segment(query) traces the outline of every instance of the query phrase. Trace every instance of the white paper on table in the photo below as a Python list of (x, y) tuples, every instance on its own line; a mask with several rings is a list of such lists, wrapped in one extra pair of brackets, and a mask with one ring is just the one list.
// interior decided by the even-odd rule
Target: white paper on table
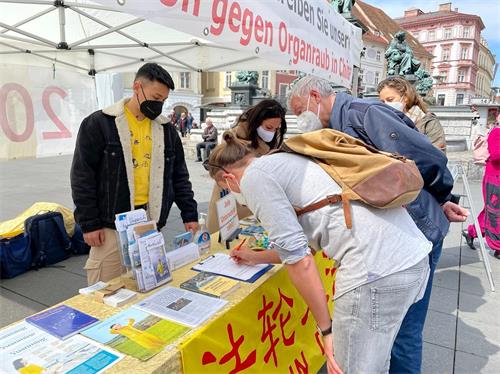
[(88, 287), (87, 287), (79, 289), (79, 293), (83, 295), (89, 295), (95, 292), (108, 286), (108, 283), (100, 281)]
[(208, 319), (225, 305), (227, 301), (222, 299), (216, 298), (177, 288), (167, 286), (133, 306), (148, 313), (153, 314), (159, 317), (192, 327), (196, 327)]
[(194, 244), (195, 243), (191, 243), (187, 245), (171, 251), (167, 252), (166, 256), (170, 266), (170, 270), (175, 270), (183, 266), (199, 259), (200, 257), (198, 245)]
[(123, 355), (80, 335), (76, 335), (66, 340), (60, 340), (24, 321), (0, 331), (0, 348), (1, 354), (0, 373), (15, 374), (19, 373), (14, 366), (14, 361), (18, 365), (23, 365), (28, 368), (28, 365), (37, 366), (44, 369), (43, 373), (67, 373), (73, 370), (78, 371), (78, 367), (83, 365), (86, 373), (95, 374), (102, 372), (122, 359)]
[(268, 264), (248, 265), (236, 264), (229, 255), (222, 253), (216, 253), (193, 267), (194, 270), (207, 272), (225, 276), (239, 280), (247, 281), (249, 280), (258, 273), (269, 266)]

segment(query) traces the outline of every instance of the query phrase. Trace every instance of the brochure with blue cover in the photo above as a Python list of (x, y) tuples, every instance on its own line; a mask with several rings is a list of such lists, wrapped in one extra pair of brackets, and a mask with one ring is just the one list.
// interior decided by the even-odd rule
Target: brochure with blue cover
[(65, 305), (61, 305), (45, 311), (27, 318), (26, 321), (36, 327), (62, 340), (72, 336), (97, 323), (99, 320), (87, 314)]

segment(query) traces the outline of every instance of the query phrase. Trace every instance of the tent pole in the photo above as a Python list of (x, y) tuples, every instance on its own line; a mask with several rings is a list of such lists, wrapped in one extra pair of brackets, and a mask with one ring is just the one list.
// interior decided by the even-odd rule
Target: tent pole
[[(140, 48), (144, 48), (143, 44), (132, 43), (134, 44), (119, 44), (99, 45), (77, 46), (71, 49), (74, 50), (86, 50), (90, 48), (95, 49), (110, 49), (131, 48), (135, 47)], [(188, 42), (181, 42), (177, 43), (153, 43), (147, 45), (157, 47), (161, 47), (184, 46), (192, 46), (192, 43)]]
[(22, 30), (18, 28), (14, 27), (13, 27), (2, 22), (0, 22), (0, 26), (9, 30), (28, 37), (39, 41), (43, 43), (52, 47), (57, 47), (57, 44), (49, 40), (33, 34)]
[(77, 7), (80, 8), (84, 8), (100, 10), (108, 11), (118, 13), (123, 13), (123, 11), (113, 8), (100, 5), (96, 4), (92, 4), (88, 3), (88, 4), (83, 3), (69, 2), (65, 2), (65, 5), (72, 8), (73, 10)]
[[(128, 66), (141, 62), (153, 61), (159, 58), (164, 57), (163, 55), (157, 55), (159, 56), (154, 56), (147, 58), (136, 58), (135, 61), (118, 65), (110, 66), (106, 68), (102, 69), (99, 70), (102, 71)], [(179, 49), (170, 52), (168, 52), (173, 54), (185, 51), (190, 49), (194, 47), (193, 46), (185, 48)], [(164, 64), (176, 69), (181, 68), (185, 67), (183, 66), (177, 66), (168, 64)], [(199, 70), (194, 68), (191, 70), (197, 71)], [(107, 53), (101, 52), (99, 52), (105, 54)]]
[(9, 3), (22, 4), (41, 5), (49, 5), (53, 6), (54, 5), (54, 1), (36, 0), (30, 0), (32, 1), (26, 0), (0, 0), (0, 3)]
[(57, 6), (58, 7), (59, 17), (59, 23), (60, 39), (60, 43), (59, 43), (57, 48), (60, 49), (68, 49), (68, 45), (66, 41), (66, 33), (65, 26), (66, 22), (65, 15), (65, 11), (64, 2), (60, 1)]
[[(28, 43), (43, 47), (48, 47), (47, 44), (33, 40), (28, 39), (24, 38), (18, 37), (11, 35), (0, 34), (0, 39), (7, 39), (19, 41), (26, 43)], [(53, 50), (50, 51), (53, 52)]]
[[(42, 16), (51, 12), (56, 9), (53, 7), (51, 7), (47, 9), (34, 15), (19, 22), (11, 26), (15, 27), (18, 27), (23, 25)], [(6, 29), (4, 29), (0, 31), (1, 34), (5, 33), (10, 30)]]
[[(148, 48), (162, 56), (172, 60), (177, 63), (186, 67), (191, 70), (196, 71), (197, 69), (169, 55), (164, 54), (164, 53), (148, 44), (137, 39), (126, 33), (122, 31), (116, 30), (112, 30), (123, 36), (137, 43), (141, 46)], [(110, 28), (111, 26), (99, 19), (98, 19), (75, 7), (71, 7), (72, 10), (106, 27)], [(73, 45), (69, 46), (73, 48)]]
[(144, 19), (139, 18), (132, 20), (120, 25), (114, 27), (108, 28), (109, 29), (88, 37), (75, 42), (69, 45), (69, 48), (74, 48), (72, 47), (77, 46), (84, 43), (101, 37), (117, 31), (124, 28), (140, 23), (144, 21)]
[(76, 65), (59, 60), (33, 52), (32, 51), (21, 48), (2, 42), (0, 42), (0, 44), (24, 53), (36, 56), (40, 58), (48, 60), (52, 62), (58, 63), (72, 67), (79, 70), (84, 70), (82, 71), (89, 72), (86, 68)]

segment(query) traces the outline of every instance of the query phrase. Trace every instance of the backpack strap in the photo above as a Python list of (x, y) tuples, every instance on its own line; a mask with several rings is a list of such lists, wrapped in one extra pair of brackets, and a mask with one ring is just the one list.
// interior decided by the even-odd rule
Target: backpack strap
[(339, 194), (329, 195), (325, 198), (302, 208), (294, 208), (296, 213), (297, 217), (299, 217), (304, 214), (320, 209), (326, 206), (342, 202), (345, 220), (347, 228), (350, 229), (352, 228), (352, 220), (350, 208), (350, 203), (348, 199)]
[[(64, 249), (67, 251), (71, 251), (71, 240), (65, 228), (63, 219), (62, 215), (54, 215), (52, 218), (53, 222), (55, 223), (57, 228), (60, 235), (60, 237), (64, 245)], [(58, 219), (59, 216), (62, 219)]]

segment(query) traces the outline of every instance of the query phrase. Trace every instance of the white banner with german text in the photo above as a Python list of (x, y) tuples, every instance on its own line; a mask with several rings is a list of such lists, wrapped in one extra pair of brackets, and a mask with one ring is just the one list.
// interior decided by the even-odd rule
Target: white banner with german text
[[(297, 70), (322, 77), (342, 86), (351, 87), (353, 65), (359, 66), (360, 52), (362, 47), (361, 30), (342, 17), (324, 0), (136, 0), (97, 0), (101, 4), (109, 6), (127, 13), (142, 17), (148, 20), (214, 43), (220, 46), (249, 52), (249, 57), (256, 57), (266, 59), (282, 65), (291, 70)], [(214, 50), (214, 52), (223, 54), (225, 50)], [(168, 34), (164, 40), (168, 43)]]

